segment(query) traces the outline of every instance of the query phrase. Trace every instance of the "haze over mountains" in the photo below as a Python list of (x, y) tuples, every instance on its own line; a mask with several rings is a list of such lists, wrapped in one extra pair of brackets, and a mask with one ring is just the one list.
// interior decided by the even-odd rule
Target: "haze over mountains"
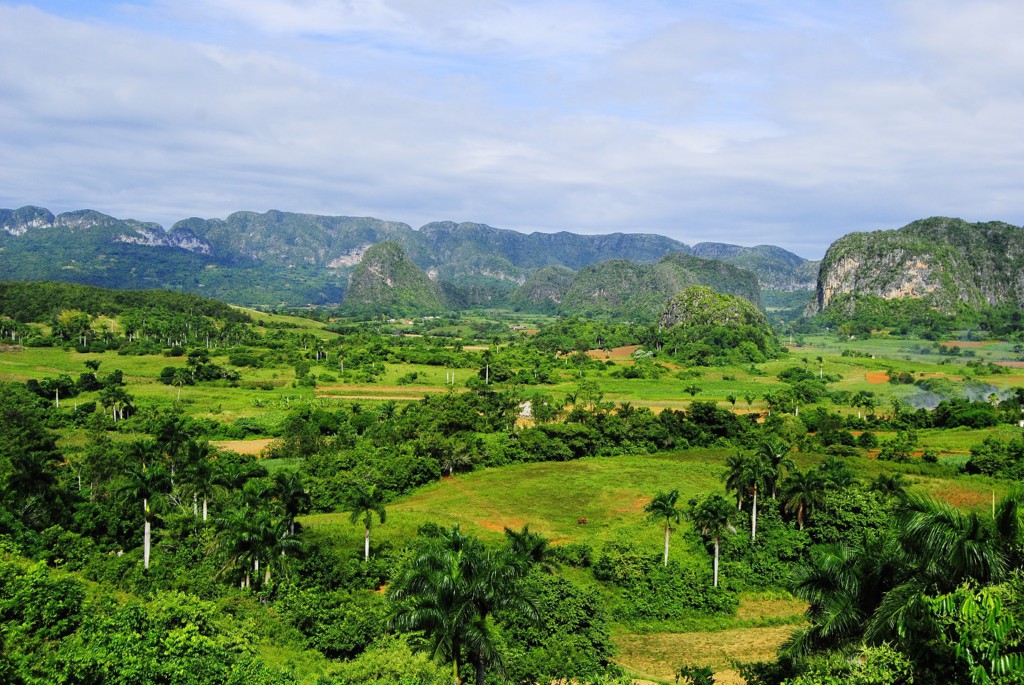
[[(773, 246), (745, 247), (712, 243), (690, 246), (670, 238), (649, 234), (581, 235), (567, 232), (526, 234), (475, 223), (434, 222), (415, 230), (403, 223), (363, 217), (324, 216), (270, 211), (265, 213), (237, 212), (224, 219), (192, 218), (177, 222), (167, 231), (157, 224), (117, 219), (88, 209), (56, 215), (40, 207), (26, 207), (0, 211), (0, 280), (64, 280), (120, 288), (167, 288), (197, 292), (243, 305), (297, 305), (342, 303), (358, 266), (373, 246), (393, 242), (403, 250), (388, 252), (392, 259), (407, 259), (438, 285), (441, 301), (456, 305), (512, 303), (556, 309), (564, 297), (583, 303), (603, 286), (622, 290), (611, 274), (618, 273), (645, 288), (666, 292), (697, 283), (716, 285), (760, 303), (758, 287), (773, 290), (813, 290), (817, 264)], [(364, 294), (377, 292), (363, 273), (358, 281), (356, 306), (371, 306)], [(538, 295), (537, 279), (560, 285), (546, 297)], [(611, 306), (612, 310), (636, 305), (627, 297)], [(417, 281), (407, 267), (397, 271)], [(703, 283), (714, 271), (716, 283)], [(552, 268), (561, 276), (551, 281)]]

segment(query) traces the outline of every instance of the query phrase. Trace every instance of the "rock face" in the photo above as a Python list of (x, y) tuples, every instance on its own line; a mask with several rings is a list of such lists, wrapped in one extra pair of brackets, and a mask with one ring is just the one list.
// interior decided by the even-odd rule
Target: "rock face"
[(814, 314), (825, 310), (838, 295), (872, 295), (886, 299), (925, 298), (939, 310), (952, 313), (961, 307), (1009, 304), (1024, 306), (1024, 229), (1001, 222), (971, 223), (956, 219), (938, 217), (914, 222), (898, 230), (848, 234), (829, 247), (820, 267), (815, 297), (806, 313)]
[[(159, 224), (128, 220), (121, 220), (90, 210), (82, 210), (55, 215), (43, 208), (27, 206), (16, 210), (0, 210), (0, 231), (18, 237), (31, 233), (34, 237), (46, 229), (63, 229), (69, 233), (86, 232), (99, 233), (93, 238), (106, 238), (113, 242), (154, 247), (172, 247), (203, 255), (210, 255), (210, 244), (186, 228), (166, 232)], [(60, 240), (59, 232), (50, 234), (50, 240)]]

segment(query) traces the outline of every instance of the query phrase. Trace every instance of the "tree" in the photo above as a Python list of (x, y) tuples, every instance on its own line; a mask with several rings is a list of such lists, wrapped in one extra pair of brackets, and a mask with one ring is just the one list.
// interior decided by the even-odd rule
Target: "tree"
[(905, 477), (900, 473), (891, 474), (881, 473), (868, 485), (868, 491), (877, 492), (888, 498), (902, 499), (906, 494), (906, 488), (909, 483)]
[(487, 665), (494, 663), (502, 667), (493, 628), (493, 615), (496, 611), (519, 612), (536, 621), (536, 609), (519, 582), (529, 570), (529, 563), (506, 548), (499, 549), (487, 548), (474, 537), (465, 535), (456, 527), (441, 530), (421, 541), (419, 550), (397, 576), (388, 591), (392, 607), (390, 625), (395, 629), (405, 631), (423, 631), (432, 655), (452, 662), (455, 683), (462, 683), (461, 666), (467, 661), (473, 664), (477, 685), (484, 685)]
[(803, 531), (805, 520), (812, 511), (824, 505), (826, 483), (820, 472), (812, 468), (802, 472), (798, 470), (793, 472), (782, 482), (781, 495), (784, 510), (789, 513), (795, 513), (797, 517), (798, 528)]
[(386, 520), (386, 510), (384, 506), (384, 494), (374, 483), (368, 486), (361, 482), (353, 482), (350, 487), (341, 510), (351, 512), (350, 519), (351, 523), (357, 523), (361, 517), (365, 526), (364, 549), (364, 559), (368, 561), (370, 553), (370, 532), (374, 513), (382, 525)]
[(655, 520), (665, 519), (665, 542), (663, 564), (667, 567), (669, 550), (669, 540), (672, 522), (679, 523), (683, 512), (676, 507), (679, 495), (679, 491), (674, 489), (667, 492), (660, 492), (644, 507), (644, 511), (648, 513), (648, 518)]
[(289, 535), (295, 535), (295, 518), (310, 505), (311, 498), (305, 487), (301, 474), (297, 470), (291, 469), (277, 472), (274, 477), (274, 494), (284, 510)]
[(774, 470), (770, 461), (760, 455), (756, 454), (747, 458), (744, 471), (744, 476), (752, 495), (751, 506), (751, 539), (756, 540), (758, 505), (758, 494), (774, 479)]
[(548, 539), (538, 533), (530, 531), (528, 525), (524, 525), (519, 532), (504, 526), (504, 532), (507, 544), (511, 553), (517, 555), (531, 564), (548, 573), (553, 573), (557, 566)]
[(746, 458), (742, 453), (737, 453), (727, 457), (725, 461), (726, 471), (721, 475), (727, 492), (736, 492), (737, 502), (737, 510), (741, 510), (743, 505), (743, 498), (748, 489), (748, 484), (746, 478)]
[(202, 499), (202, 519), (205, 523), (208, 519), (208, 506), (210, 497), (219, 486), (217, 475), (212, 458), (213, 450), (206, 441), (198, 442), (190, 439), (182, 448), (183, 458), (183, 486), (186, 493), (191, 495), (193, 500), (193, 514), (199, 517), (199, 500)]
[(777, 493), (777, 484), (784, 476), (786, 471), (795, 468), (795, 462), (788, 456), (791, 446), (782, 440), (772, 439), (765, 439), (760, 442), (755, 452), (756, 456), (768, 462), (771, 469), (765, 484), (771, 488), (771, 497), (775, 501)]
[(218, 546), (228, 559), (223, 570), (233, 568), (241, 570), (240, 586), (244, 589), (250, 588), (254, 580), (259, 583), (261, 568), (263, 573), (262, 581), (265, 586), (271, 582), (271, 571), (274, 566), (285, 571), (288, 557), (287, 552), (298, 548), (298, 540), (288, 534), (287, 518), (275, 519), (267, 509), (254, 509), (249, 506), (242, 506), (230, 511), (227, 516), (219, 520), (221, 531), (218, 537)]
[(143, 551), (144, 569), (148, 570), (150, 561), (152, 523), (155, 518), (156, 504), (154, 500), (163, 494), (169, 482), (168, 474), (152, 459), (159, 453), (154, 443), (150, 441), (134, 442), (128, 449), (128, 457), (132, 463), (127, 470), (125, 484), (119, 489), (121, 494), (137, 500), (141, 500), (144, 524), (143, 537)]
[(733, 522), (737, 513), (730, 503), (720, 495), (714, 494), (699, 498), (690, 499), (688, 517), (696, 530), (704, 537), (712, 541), (714, 548), (713, 575), (713, 586), (718, 587), (719, 567), (719, 542), (726, 532), (736, 533)]

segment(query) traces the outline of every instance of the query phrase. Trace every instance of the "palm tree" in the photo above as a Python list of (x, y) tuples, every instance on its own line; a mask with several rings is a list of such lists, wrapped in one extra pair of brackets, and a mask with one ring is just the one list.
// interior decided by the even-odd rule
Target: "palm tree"
[(462, 683), (461, 668), (467, 659), (474, 667), (477, 685), (484, 685), (487, 665), (494, 663), (501, 667), (491, 617), (495, 611), (518, 611), (536, 621), (536, 609), (519, 582), (529, 569), (529, 563), (508, 549), (490, 549), (481, 544), (477, 538), (465, 535), (455, 526), (421, 542), (420, 550), (398, 575), (387, 593), (392, 605), (390, 626), (401, 631), (423, 631), (432, 655), (453, 662), (454, 683)]
[(307, 508), (311, 500), (309, 493), (306, 491), (302, 476), (296, 469), (276, 472), (274, 479), (274, 492), (284, 511), (289, 535), (295, 535), (295, 517)]
[(520, 531), (516, 531), (507, 527), (503, 527), (509, 551), (548, 573), (553, 573), (557, 567), (557, 563), (552, 553), (552, 549), (549, 544), (549, 540), (538, 533), (530, 531), (528, 525), (524, 525)]
[(945, 502), (921, 496), (909, 495), (904, 499), (898, 515), (900, 542), (919, 568), (925, 570), (940, 592), (950, 592), (965, 581), (972, 580), (983, 583), (998, 582), (1007, 570), (1006, 541), (1001, 539), (993, 522), (976, 512), (964, 513)]
[(725, 486), (727, 492), (735, 491), (737, 499), (737, 511), (742, 509), (744, 495), (748, 489), (748, 485), (745, 474), (746, 468), (746, 458), (742, 453), (737, 453), (726, 458), (725, 462), (726, 470), (722, 475)]
[(275, 519), (267, 509), (253, 510), (245, 505), (232, 510), (218, 522), (221, 528), (217, 543), (219, 548), (227, 557), (223, 570), (233, 568), (241, 571), (240, 588), (249, 589), (254, 581), (258, 583), (262, 567), (264, 586), (270, 582), (272, 566), (283, 568), (287, 559), (286, 552), (298, 548), (298, 539), (288, 535), (287, 518)]
[(648, 513), (648, 518), (655, 520), (665, 519), (665, 542), (663, 564), (667, 567), (669, 551), (669, 540), (672, 522), (680, 523), (682, 515), (682, 511), (676, 507), (679, 495), (679, 491), (674, 489), (667, 492), (660, 492), (644, 507), (644, 511)]
[(126, 475), (126, 483), (120, 488), (119, 493), (137, 500), (141, 500), (144, 521), (143, 538), (143, 551), (144, 569), (148, 570), (150, 562), (152, 522), (155, 518), (157, 499), (163, 494), (167, 487), (169, 479), (166, 473), (158, 464), (149, 463), (158, 452), (154, 443), (150, 441), (140, 441), (128, 446), (128, 458), (135, 463), (130, 466)]
[(907, 480), (901, 473), (889, 474), (881, 473), (868, 486), (868, 491), (877, 492), (888, 498), (902, 499), (906, 494)]
[(811, 512), (824, 504), (826, 483), (820, 472), (812, 469), (802, 472), (798, 470), (793, 472), (781, 484), (781, 494), (784, 510), (789, 513), (796, 513), (799, 530), (803, 530), (805, 519), (810, 516)]
[(690, 502), (688, 517), (701, 535), (712, 540), (714, 547), (713, 576), (713, 586), (718, 587), (719, 567), (719, 546), (720, 540), (726, 532), (736, 532), (732, 522), (737, 514), (729, 502), (720, 495), (714, 494), (699, 499), (693, 498)]
[(770, 461), (756, 454), (746, 460), (745, 478), (752, 495), (751, 522), (751, 539), (756, 540), (758, 505), (758, 494), (764, 489), (774, 476), (774, 471)]
[(368, 561), (370, 553), (370, 533), (374, 513), (382, 525), (386, 520), (386, 510), (384, 506), (384, 494), (374, 483), (368, 486), (361, 482), (353, 482), (350, 487), (342, 510), (351, 512), (350, 520), (354, 525), (362, 517), (365, 526), (364, 549), (364, 560)]
[(213, 451), (209, 443), (190, 440), (184, 444), (183, 473), (183, 485), (187, 493), (192, 495), (193, 501), (193, 512), (194, 516), (199, 516), (199, 500), (202, 499), (202, 519), (205, 523), (208, 519), (208, 506), (210, 498), (219, 485), (215, 468), (211, 458)]
[(791, 445), (782, 440), (774, 439), (763, 439), (758, 446), (755, 454), (769, 463), (771, 472), (766, 483), (770, 488), (772, 500), (776, 499), (777, 483), (785, 476), (785, 471), (795, 469), (795, 463), (788, 455)]
[(865, 623), (875, 612), (888, 592), (907, 575), (906, 560), (896, 540), (890, 536), (882, 536), (857, 548), (840, 545), (828, 545), (812, 548), (810, 561), (797, 567), (792, 575), (791, 590), (794, 595), (808, 602), (809, 625), (795, 633), (782, 647), (783, 654), (797, 656), (816, 649), (839, 647), (862, 640)]

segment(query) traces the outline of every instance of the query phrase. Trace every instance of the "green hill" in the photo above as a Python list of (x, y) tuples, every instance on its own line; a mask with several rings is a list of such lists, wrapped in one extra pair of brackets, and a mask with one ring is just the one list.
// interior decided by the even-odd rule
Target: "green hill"
[(401, 245), (395, 242), (383, 242), (368, 248), (351, 276), (345, 301), (345, 309), (351, 312), (384, 312), (400, 314), (441, 311), (446, 308), (445, 299), (439, 286), (429, 278), (427, 274), (409, 259)]
[(706, 285), (718, 291), (744, 297), (757, 306), (761, 305), (760, 290), (753, 274), (723, 262), (703, 259), (680, 253), (673, 253), (650, 265), (638, 264), (625, 260), (612, 260), (582, 269), (577, 273), (565, 293), (560, 309), (567, 312), (636, 320), (655, 320), (664, 308), (670, 297), (687, 287), (695, 285)]

